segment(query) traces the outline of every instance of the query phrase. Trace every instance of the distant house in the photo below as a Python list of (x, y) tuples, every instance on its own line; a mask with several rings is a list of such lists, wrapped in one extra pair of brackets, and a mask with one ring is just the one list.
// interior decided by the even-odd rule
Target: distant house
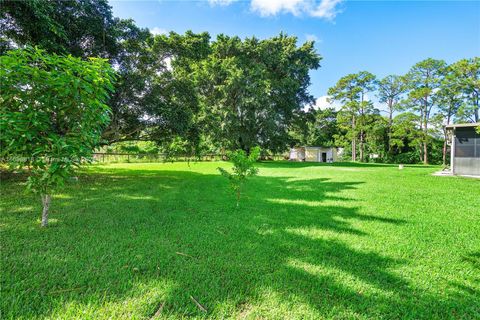
[(473, 123), (469, 124), (459, 124), (447, 125), (446, 128), (450, 133), (451, 141), (450, 143), (451, 147), (451, 170), (452, 174), (461, 175), (469, 175), (480, 176), (480, 135), (476, 132), (476, 128), (480, 125), (480, 123)]
[(338, 159), (338, 155), (339, 153), (337, 147), (322, 147), (307, 146), (303, 147), (291, 148), (289, 156), (289, 160), (294, 161), (320, 162), (336, 162)]

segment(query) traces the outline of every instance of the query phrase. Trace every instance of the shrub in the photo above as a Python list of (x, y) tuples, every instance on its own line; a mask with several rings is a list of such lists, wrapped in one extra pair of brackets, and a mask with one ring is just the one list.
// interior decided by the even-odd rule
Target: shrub
[(236, 194), (237, 206), (238, 208), (240, 200), (242, 188), (248, 177), (256, 175), (258, 172), (258, 168), (255, 167), (255, 164), (258, 159), (260, 155), (260, 147), (255, 147), (251, 149), (249, 156), (244, 150), (239, 150), (229, 153), (228, 156), (230, 160), (233, 164), (232, 173), (222, 168), (218, 168), (222, 176), (226, 177), (229, 181), (232, 189)]

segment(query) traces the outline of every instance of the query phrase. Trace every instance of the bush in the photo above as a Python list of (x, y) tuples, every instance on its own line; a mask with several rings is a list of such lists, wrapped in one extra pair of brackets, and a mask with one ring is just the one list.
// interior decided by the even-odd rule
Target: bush
[(238, 208), (241, 195), (241, 190), (243, 185), (249, 176), (253, 176), (257, 174), (258, 170), (255, 166), (255, 164), (258, 159), (260, 155), (260, 147), (254, 147), (248, 156), (244, 150), (239, 150), (232, 152), (228, 153), (229, 160), (233, 162), (233, 166), (232, 173), (222, 168), (218, 168), (222, 176), (226, 177), (229, 181), (232, 189), (235, 192), (237, 201), (237, 206)]

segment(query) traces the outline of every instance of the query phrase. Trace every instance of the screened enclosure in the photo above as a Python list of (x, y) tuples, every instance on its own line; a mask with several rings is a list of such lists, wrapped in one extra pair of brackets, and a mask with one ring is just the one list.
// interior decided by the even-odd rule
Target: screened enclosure
[(480, 135), (475, 132), (474, 128), (470, 128), (457, 128), (455, 131), (455, 156), (461, 158), (480, 158)]
[(463, 125), (453, 125), (446, 128), (452, 130), (452, 155), (451, 164), (453, 174), (468, 175), (480, 175), (480, 136), (476, 131), (476, 127), (480, 124), (467, 124)]

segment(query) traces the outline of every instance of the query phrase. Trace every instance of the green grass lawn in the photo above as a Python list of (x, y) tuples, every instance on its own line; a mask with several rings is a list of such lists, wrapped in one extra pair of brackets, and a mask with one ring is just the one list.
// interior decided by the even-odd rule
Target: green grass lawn
[[(480, 180), (430, 176), (438, 167), (408, 166), (403, 170), (387, 165), (336, 164), (332, 165), (278, 162), (260, 164), (260, 176), (250, 179), (238, 210), (227, 181), (215, 170), (219, 165), (229, 167), (228, 163), (116, 164), (89, 167), (61, 193), (53, 197), (50, 216), (52, 225), (44, 230), (39, 227), (40, 199), (23, 193), (24, 183), (17, 179), (2, 179), (1, 248), (1, 290), (0, 305), (3, 319), (59, 318), (64, 319), (150, 319), (162, 305), (160, 318), (319, 319), (480, 319)], [(207, 311), (200, 310), (191, 297), (197, 300)]]

